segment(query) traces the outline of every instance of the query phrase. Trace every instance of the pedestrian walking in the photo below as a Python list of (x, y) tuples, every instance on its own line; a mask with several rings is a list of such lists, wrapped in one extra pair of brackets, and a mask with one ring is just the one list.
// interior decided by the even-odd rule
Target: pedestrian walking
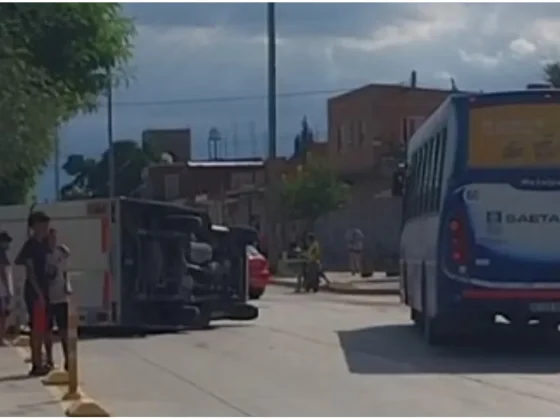
[(0, 346), (6, 346), (7, 321), (10, 314), (11, 300), (13, 293), (13, 287), (11, 267), (7, 254), (12, 240), (11, 236), (7, 232), (3, 231), (0, 234)]
[(24, 289), (24, 297), (29, 317), (30, 331), (31, 369), (30, 376), (40, 376), (49, 373), (49, 367), (43, 363), (41, 350), (45, 341), (45, 337), (48, 327), (46, 310), (47, 310), (49, 286), (46, 275), (46, 258), (48, 250), (46, 240), (48, 235), (50, 219), (44, 212), (38, 211), (28, 215), (28, 225), (32, 233), (24, 244), (14, 262), (26, 268), (26, 277)]
[(48, 239), (48, 251), (46, 265), (47, 278), (49, 282), (49, 296), (48, 317), (49, 328), (46, 335), (45, 344), (47, 363), (48, 367), (54, 368), (53, 353), (53, 331), (55, 324), (60, 338), (64, 359), (64, 369), (68, 370), (68, 341), (67, 337), (68, 321), (68, 300), (71, 293), (71, 286), (68, 275), (68, 264), (70, 252), (67, 246), (58, 243), (57, 233), (55, 229), (50, 229)]
[(347, 247), (349, 256), (349, 264), (351, 275), (361, 274), (362, 270), (362, 261), (364, 245), (364, 235), (359, 228), (352, 228), (347, 231), (346, 236)]

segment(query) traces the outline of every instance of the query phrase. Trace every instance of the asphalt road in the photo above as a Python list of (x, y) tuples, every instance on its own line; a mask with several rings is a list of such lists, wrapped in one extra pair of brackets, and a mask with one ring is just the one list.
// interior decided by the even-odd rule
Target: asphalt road
[(560, 349), (551, 348), (549, 343), (515, 338), (497, 330), (490, 338), (467, 341), (455, 347), (434, 350), (426, 346), (409, 324), (405, 309), (399, 306), (395, 297), (353, 297), (328, 294), (295, 295), (285, 288), (270, 288), (259, 304), (262, 309), (259, 321), (246, 324), (224, 323), (213, 330), (126, 339), (88, 340), (80, 343), (80, 365), (84, 390), (116, 416), (463, 416), (560, 416)]

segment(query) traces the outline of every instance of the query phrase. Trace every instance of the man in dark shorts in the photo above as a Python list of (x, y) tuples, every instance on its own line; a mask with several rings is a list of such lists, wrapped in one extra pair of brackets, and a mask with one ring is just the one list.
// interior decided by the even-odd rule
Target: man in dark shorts
[(48, 298), (49, 284), (46, 275), (46, 259), (48, 251), (46, 240), (49, 229), (50, 218), (43, 212), (38, 211), (31, 214), (28, 219), (28, 225), (31, 230), (31, 235), (24, 244), (14, 262), (18, 265), (22, 265), (26, 267), (26, 278), (24, 290), (24, 297), (27, 308), (31, 330), (30, 339), (31, 359), (32, 367), (29, 375), (36, 376), (44, 375), (49, 372), (49, 368), (43, 364), (41, 349), (45, 341), (45, 326), (36, 324), (35, 309), (43, 309), (43, 317), (46, 321), (46, 309), (48, 306)]

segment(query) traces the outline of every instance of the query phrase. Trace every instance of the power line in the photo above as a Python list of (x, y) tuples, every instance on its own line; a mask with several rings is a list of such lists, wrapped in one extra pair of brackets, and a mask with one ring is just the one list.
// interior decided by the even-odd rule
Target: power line
[[(234, 96), (211, 97), (203, 98), (183, 98), (147, 101), (114, 101), (112, 106), (123, 107), (163, 106), (165, 106), (210, 103), (216, 103), (233, 102), (257, 100), (264, 100), (268, 97), (265, 93), (258, 95)], [(282, 93), (275, 95), (279, 98), (305, 97), (341, 93), (353, 90), (353, 88), (339, 88), (337, 89), (313, 90), (304, 90)], [(100, 106), (105, 107), (107, 103), (101, 103)]]

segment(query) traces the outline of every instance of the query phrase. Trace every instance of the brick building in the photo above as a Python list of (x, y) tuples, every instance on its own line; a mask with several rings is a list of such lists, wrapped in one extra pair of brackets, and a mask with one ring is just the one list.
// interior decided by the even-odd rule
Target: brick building
[(347, 269), (347, 253), (344, 235), (348, 228), (359, 227), (365, 235), (365, 263), (371, 268), (379, 270), (393, 269), (398, 258), (398, 247), (401, 221), (400, 217), (401, 201), (386, 194), (390, 187), (390, 179), (396, 165), (403, 157), (404, 145), (421, 124), (453, 91), (386, 84), (370, 84), (329, 99), (327, 104), (328, 118), (328, 156), (330, 163), (343, 179), (351, 184), (350, 202), (342, 209), (323, 216), (315, 225), (315, 231), (323, 247), (325, 268), (334, 270)]
[(329, 99), (327, 104), (328, 114), (328, 144), (330, 161), (335, 168), (342, 173), (358, 173), (375, 169), (380, 162), (382, 156), (397, 149), (407, 141), (427, 116), (436, 109), (451, 92), (450, 90), (433, 89), (385, 84), (370, 84)]

